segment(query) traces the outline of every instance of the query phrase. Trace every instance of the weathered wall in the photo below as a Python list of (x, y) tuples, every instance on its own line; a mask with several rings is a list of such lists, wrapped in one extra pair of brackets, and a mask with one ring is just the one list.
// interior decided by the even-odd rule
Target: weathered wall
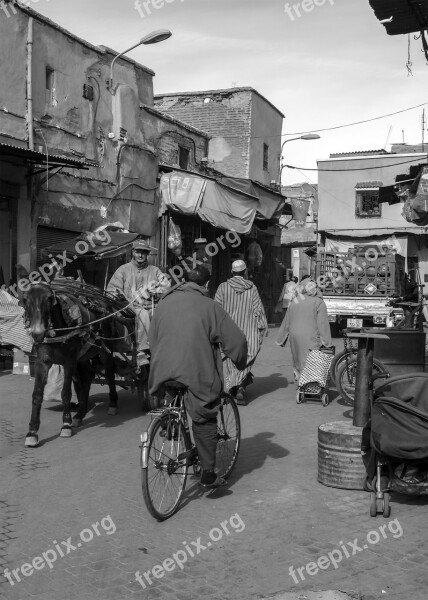
[[(382, 214), (380, 218), (358, 218), (355, 214), (356, 193), (355, 186), (358, 182), (381, 181), (384, 186), (394, 184), (396, 175), (407, 172), (411, 165), (415, 165), (423, 161), (423, 157), (400, 155), (386, 155), (375, 158), (371, 156), (354, 158), (334, 159), (318, 161), (319, 173), (318, 187), (319, 205), (319, 231), (351, 229), (368, 230), (376, 228), (387, 228), (394, 230), (413, 226), (401, 216), (402, 203), (392, 205), (382, 204)], [(395, 166), (387, 166), (396, 163), (407, 163)]]
[[(250, 150), (249, 178), (263, 183), (268, 186), (272, 181), (279, 181), (279, 175), (281, 144), (281, 135), (283, 118), (281, 114), (262, 98), (256, 94), (252, 94), (251, 109), (251, 127)], [(268, 157), (268, 170), (263, 169), (263, 144), (267, 144), (269, 148)]]
[[(52, 177), (49, 182), (49, 195), (43, 185), (33, 208), (33, 236), (40, 216), (49, 218), (51, 226), (63, 227), (56, 218), (61, 211), (51, 205), (67, 194), (75, 195), (74, 208), (69, 210), (67, 222), (69, 230), (81, 231), (88, 218), (81, 220), (76, 197), (84, 198), (87, 205), (96, 204), (99, 198), (106, 200), (90, 223), (111, 223), (117, 215), (116, 205), (121, 204), (121, 214), (127, 215), (129, 221), (123, 224), (135, 231), (149, 236), (155, 233), (157, 210), (154, 194), (158, 165), (154, 147), (147, 143), (144, 124), (140, 118), (140, 105), (153, 103), (152, 71), (125, 59), (119, 59), (114, 65), (113, 90), (107, 90), (105, 82), (110, 76), (110, 65), (115, 55), (114, 51), (93, 46), (38, 16), (33, 17), (33, 65), (32, 69), (33, 91), (34, 142), (35, 150), (52, 155), (65, 155), (75, 158), (89, 159), (98, 165), (83, 171), (64, 169), (63, 174)], [(14, 138), (13, 144), (28, 147), (28, 136), (25, 120), (27, 108), (26, 93), (26, 41), (30, 12), (17, 8), (17, 13), (8, 19), (0, 19), (0, 37), (6, 57), (0, 64), (0, 107), (6, 107), (0, 110), (0, 139)], [(46, 97), (46, 67), (54, 70), (53, 101)], [(94, 90), (93, 101), (83, 98), (83, 84), (90, 84)], [(34, 239), (26, 244), (35, 249)], [(111, 200), (118, 193), (120, 200)]]
[(175, 96), (155, 96), (155, 106), (170, 115), (208, 133), (211, 137), (208, 158), (215, 163), (210, 163), (215, 169), (230, 176), (249, 178), (249, 143), (251, 132), (251, 91), (239, 91), (229, 90), (208, 92), (198, 95), (194, 94)]
[(189, 165), (188, 170), (201, 173), (205, 172), (205, 168), (202, 159), (207, 156), (208, 150), (208, 142), (209, 136), (192, 128), (179, 123), (177, 120), (166, 116), (159, 112), (157, 113), (149, 107), (146, 107), (141, 110), (141, 120), (149, 117), (145, 123), (145, 131), (147, 142), (156, 149), (158, 159), (160, 163), (175, 167), (179, 167), (179, 146), (189, 149)]
[[(26, 56), (27, 20), (21, 12), (7, 18), (2, 11), (0, 18), (0, 33), (1, 49), (0, 72), (0, 134), (10, 137), (25, 140), (26, 132), (25, 116), (26, 112)], [(5, 138), (5, 143), (9, 143)]]

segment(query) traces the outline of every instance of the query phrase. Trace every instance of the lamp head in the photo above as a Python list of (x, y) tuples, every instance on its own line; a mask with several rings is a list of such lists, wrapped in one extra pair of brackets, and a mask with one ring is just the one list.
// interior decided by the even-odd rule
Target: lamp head
[(140, 43), (145, 45), (157, 43), (163, 41), (167, 39), (172, 35), (171, 31), (164, 29), (156, 30), (143, 37), (140, 41)]
[(310, 134), (306, 134), (302, 135), (300, 139), (307, 140), (321, 139), (319, 138), (321, 137), (317, 134), (311, 133)]

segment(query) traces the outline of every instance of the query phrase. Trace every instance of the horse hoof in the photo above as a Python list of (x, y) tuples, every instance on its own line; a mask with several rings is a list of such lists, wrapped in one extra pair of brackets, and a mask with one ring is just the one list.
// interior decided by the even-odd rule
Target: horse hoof
[(73, 417), (72, 422), (72, 426), (75, 427), (81, 427), (83, 422), (83, 420), (79, 418), (75, 417)]
[(118, 411), (118, 408), (116, 407), (109, 407), (108, 412), (107, 414), (113, 416), (117, 415)]
[(65, 425), (61, 428), (60, 437), (68, 438), (72, 436), (73, 434), (72, 427), (69, 425)]
[(25, 447), (37, 447), (39, 443), (39, 439), (37, 434), (33, 433), (28, 433), (25, 439)]

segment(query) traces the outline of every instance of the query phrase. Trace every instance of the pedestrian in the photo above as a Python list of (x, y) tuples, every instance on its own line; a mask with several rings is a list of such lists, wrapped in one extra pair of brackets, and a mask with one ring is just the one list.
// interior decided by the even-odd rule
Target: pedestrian
[(276, 313), (282, 313), (282, 319), (284, 319), (290, 302), (294, 297), (298, 282), (298, 278), (296, 276), (292, 276), (284, 285), (281, 292), (279, 299), (274, 311)]
[(331, 347), (331, 336), (326, 304), (318, 294), (316, 282), (310, 278), (306, 278), (298, 286), (296, 296), (290, 304), (283, 322), (280, 327), (277, 344), (284, 347), (289, 337), (295, 380), (298, 381), (310, 350), (318, 350), (322, 345)]
[(168, 278), (158, 267), (148, 264), (148, 257), (151, 251), (157, 250), (150, 246), (147, 241), (139, 239), (133, 242), (131, 261), (119, 267), (113, 275), (107, 287), (107, 291), (122, 294), (128, 301), (132, 303), (131, 307), (135, 314), (137, 354), (137, 364), (140, 366), (149, 362), (147, 356), (149, 348), (148, 336), (154, 298), (158, 299), (171, 286)]
[(235, 396), (238, 404), (245, 405), (245, 389), (253, 380), (251, 369), (260, 350), (264, 334), (267, 330), (267, 321), (264, 309), (259, 294), (255, 285), (247, 279), (247, 265), (242, 259), (232, 262), (232, 276), (224, 283), (220, 284), (215, 295), (215, 301), (219, 303), (244, 333), (248, 343), (248, 355), (245, 368), (239, 369), (228, 359), (224, 360), (225, 389)]
[(220, 402), (220, 396), (224, 386), (220, 345), (223, 352), (240, 368), (245, 367), (247, 356), (247, 344), (244, 334), (221, 307), (209, 297), (207, 288), (210, 277), (209, 271), (204, 266), (197, 266), (185, 274), (186, 282), (179, 283), (164, 294), (158, 305), (151, 323), (149, 336), (151, 352), (151, 365), (149, 379), (149, 393), (155, 395), (162, 395), (164, 383), (170, 380), (179, 382), (187, 386), (188, 390), (185, 397), (185, 404), (192, 420), (193, 433), (202, 467), (201, 485), (214, 486), (223, 483), (217, 476), (214, 469), (218, 439), (217, 418)]

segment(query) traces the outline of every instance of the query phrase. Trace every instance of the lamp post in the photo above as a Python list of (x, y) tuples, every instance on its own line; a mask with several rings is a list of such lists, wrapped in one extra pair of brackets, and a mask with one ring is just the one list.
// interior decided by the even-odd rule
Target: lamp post
[(113, 70), (116, 60), (140, 45), (147, 45), (157, 43), (165, 40), (172, 36), (172, 32), (168, 30), (164, 29), (154, 31), (142, 38), (139, 42), (135, 44), (131, 47), (117, 55), (113, 60), (110, 67), (110, 78), (106, 81), (106, 85), (108, 89), (112, 90), (113, 86)]
[(284, 141), (281, 146), (280, 166), (279, 173), (279, 186), (281, 190), (281, 187), (282, 169), (285, 167), (282, 165), (282, 161), (283, 157), (282, 154), (283, 148), (285, 144), (291, 141), (298, 140), (311, 140), (320, 139), (320, 136), (318, 134), (310, 133), (308, 134), (304, 134), (304, 135), (289, 139)]

